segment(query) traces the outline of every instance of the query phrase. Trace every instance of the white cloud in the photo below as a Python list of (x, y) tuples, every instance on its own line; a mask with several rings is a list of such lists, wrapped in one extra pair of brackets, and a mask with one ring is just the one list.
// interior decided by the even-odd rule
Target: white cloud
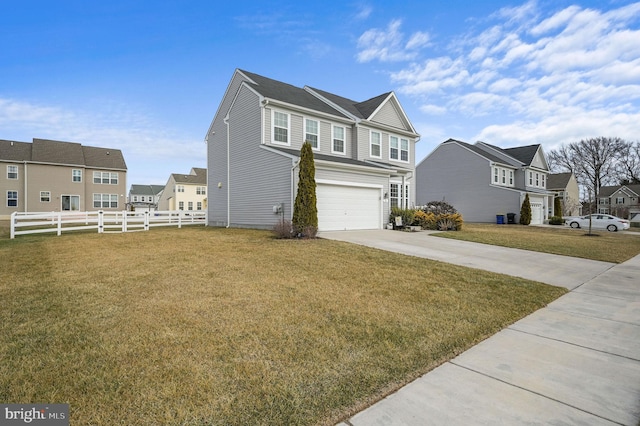
[(405, 44), (405, 36), (400, 29), (402, 24), (401, 20), (396, 19), (391, 21), (385, 30), (381, 30), (376, 28), (365, 31), (359, 38), (357, 44), (359, 51), (357, 55), (358, 62), (369, 62), (375, 60), (383, 62), (391, 62), (412, 60), (416, 57), (420, 49), (429, 43), (429, 35), (425, 32), (416, 32), (411, 35)]
[(373, 11), (373, 9), (370, 5), (366, 4), (361, 4), (357, 6), (357, 11), (354, 17), (357, 20), (361, 20), (359, 21), (365, 20), (370, 16)]
[[(449, 122), (475, 127), (476, 138), (507, 146), (544, 142), (552, 145), (598, 135), (616, 136), (636, 140), (640, 131), (640, 16), (640, 2), (608, 11), (572, 6), (553, 12), (542, 10), (534, 0), (520, 6), (501, 9), (490, 17), (485, 27), (454, 37), (455, 41), (446, 46), (431, 46), (434, 51), (446, 50), (449, 54), (428, 58), (413, 57), (403, 68), (389, 72), (391, 80), (401, 92), (423, 101), (420, 111), (426, 115), (444, 117)], [(400, 21), (395, 21), (394, 34), (399, 35)]]

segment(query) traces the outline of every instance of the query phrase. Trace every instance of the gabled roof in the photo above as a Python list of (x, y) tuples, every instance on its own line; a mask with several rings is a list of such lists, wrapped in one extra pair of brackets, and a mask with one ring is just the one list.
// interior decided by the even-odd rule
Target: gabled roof
[(304, 89), (285, 83), (243, 70), (237, 70), (251, 81), (248, 85), (263, 97), (317, 111), (346, 118), (346, 116)]
[(601, 186), (601, 187), (597, 195), (597, 197), (609, 197), (615, 192), (622, 187), (620, 186), (622, 185), (618, 185), (614, 186)]
[(30, 161), (31, 157), (32, 145), (31, 143), (11, 141), (7, 140), (0, 140), (0, 160), (9, 161), (14, 161), (19, 162)]
[(179, 174), (175, 173), (171, 175), (176, 183), (187, 184), (206, 185), (207, 181), (207, 169), (203, 168), (192, 168), (191, 173), (189, 174)]
[(131, 184), (130, 194), (143, 195), (151, 195), (156, 196), (165, 189), (165, 185), (147, 185)]
[(527, 165), (531, 164), (540, 146), (540, 144), (533, 145), (503, 149), (505, 153)]
[(53, 164), (94, 168), (126, 170), (127, 166), (121, 151), (117, 149), (84, 146), (78, 143), (49, 140), (34, 138), (32, 143), (9, 141), (4, 140), (0, 141), (0, 160), (16, 161), (46, 164)]
[(635, 195), (636, 196), (640, 195), (640, 184), (630, 184), (628, 185), (623, 185), (619, 186), (617, 190), (613, 193), (620, 191), (627, 193), (631, 193), (631, 195)]
[(454, 143), (459, 145), (479, 155), (489, 161), (496, 163), (506, 164), (504, 159), (500, 158), (493, 154), (489, 151), (480, 148), (477, 144), (473, 145), (465, 142), (450, 138), (442, 144), (449, 143)]
[(565, 189), (569, 183), (570, 179), (573, 174), (570, 172), (565, 172), (563, 173), (549, 174), (547, 178), (547, 189)]
[(385, 93), (370, 99), (363, 102), (359, 102), (343, 97), (318, 89), (309, 87), (308, 90), (315, 92), (328, 100), (357, 118), (362, 119), (369, 119), (371, 115), (388, 97), (391, 92)]

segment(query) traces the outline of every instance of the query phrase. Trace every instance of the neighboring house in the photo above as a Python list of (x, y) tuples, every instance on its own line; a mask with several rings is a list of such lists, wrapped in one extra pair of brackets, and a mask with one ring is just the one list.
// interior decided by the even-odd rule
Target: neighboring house
[(569, 172), (562, 173), (550, 174), (547, 180), (547, 190), (554, 192), (561, 200), (562, 206), (562, 216), (577, 216), (581, 214), (581, 204), (579, 200), (579, 187), (576, 179), (573, 173)]
[(597, 209), (598, 213), (610, 214), (616, 216), (627, 219), (635, 219), (640, 213), (640, 184), (627, 184), (629, 185), (607, 186), (601, 187), (597, 197)]
[(34, 138), (32, 143), (0, 140), (0, 193), (3, 199), (0, 203), (0, 217), (7, 217), (13, 212), (27, 212), (124, 210), (126, 206), (126, 176), (127, 168), (122, 152), (117, 149), (86, 146), (77, 143), (47, 140)]
[(163, 190), (158, 203), (158, 209), (163, 211), (172, 210), (183, 210), (187, 211), (194, 210), (205, 210), (207, 206), (207, 169), (201, 168), (192, 168), (189, 174), (171, 174)]
[(387, 222), (391, 206), (412, 206), (415, 200), (414, 170), (415, 158), (415, 145), (419, 137), (393, 92), (388, 92), (365, 101), (359, 102), (306, 86), (301, 88), (245, 71), (236, 69), (207, 133), (209, 182), (209, 225), (271, 229), (280, 219), (290, 220), (297, 187), (300, 150), (303, 142), (310, 141), (314, 153), (316, 189), (319, 230), (380, 229)]
[(542, 224), (553, 211), (553, 203), (554, 193), (547, 190), (547, 177), (549, 173), (546, 159), (541, 145), (533, 145), (503, 149), (480, 141), (473, 145), (453, 139), (449, 139), (438, 146), (416, 167), (417, 203), (423, 205), (433, 201), (446, 201), (459, 211), (466, 222), (496, 222), (496, 215), (503, 215), (506, 223), (509, 213), (515, 214), (514, 219), (517, 224), (522, 203), (528, 193), (532, 212), (531, 224)]
[(132, 211), (153, 211), (158, 210), (158, 203), (164, 187), (163, 185), (143, 185), (133, 184), (130, 189), (128, 198), (129, 206)]

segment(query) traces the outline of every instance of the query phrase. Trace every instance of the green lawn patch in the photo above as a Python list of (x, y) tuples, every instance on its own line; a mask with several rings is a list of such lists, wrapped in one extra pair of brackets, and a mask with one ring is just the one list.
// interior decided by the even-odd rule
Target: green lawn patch
[(41, 402), (70, 404), (71, 424), (204, 425), (334, 424), (567, 292), (563, 289), (515, 278), (328, 240), (277, 240), (263, 231), (195, 227), (179, 229), (169, 228), (126, 234), (73, 234), (0, 240), (0, 301), (0, 401), (18, 403)]
[(435, 236), (528, 250), (569, 256), (616, 263), (620, 263), (634, 257), (640, 253), (640, 236), (629, 231), (619, 232), (609, 232), (605, 230), (598, 230), (592, 231), (592, 236), (587, 236), (588, 230), (582, 229), (572, 229), (561, 226), (551, 227), (466, 223), (461, 231), (434, 234)]

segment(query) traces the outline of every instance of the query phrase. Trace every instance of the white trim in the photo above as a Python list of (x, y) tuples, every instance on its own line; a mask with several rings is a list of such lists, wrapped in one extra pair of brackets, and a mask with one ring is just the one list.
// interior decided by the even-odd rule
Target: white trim
[[(333, 124), (331, 124), (331, 140), (330, 138), (331, 144), (331, 153), (334, 154), (346, 155), (347, 139), (347, 131), (346, 126), (342, 126)], [(343, 151), (338, 151), (334, 150), (334, 148), (335, 130), (337, 128), (339, 128), (343, 129)]]
[(320, 151), (321, 137), (321, 121), (318, 119), (305, 116), (303, 116), (303, 138), (302, 142), (303, 144), (306, 140), (307, 142), (306, 136), (308, 132), (307, 131), (307, 120), (316, 122), (317, 124), (317, 147), (312, 146), (312, 150), (315, 151)]
[[(270, 125), (271, 133), (271, 141), (274, 145), (287, 146), (291, 146), (291, 113), (271, 108), (271, 121)], [(287, 142), (277, 141), (275, 138), (275, 115), (276, 113), (285, 115), (287, 118)], [(284, 127), (278, 126), (280, 128)]]
[[(405, 137), (398, 136), (397, 134), (388, 134), (388, 144), (389, 148), (388, 153), (389, 157), (389, 161), (392, 161), (407, 164), (411, 164), (411, 150), (410, 139)], [(398, 142), (398, 159), (392, 158), (391, 153), (392, 146), (391, 145), (391, 138), (396, 138)], [(402, 160), (402, 142), (403, 140), (407, 141), (407, 160)]]
[(377, 188), (382, 189), (385, 187), (380, 184), (371, 184), (361, 183), (349, 181), (342, 181), (326, 179), (316, 179), (316, 183), (341, 186), (347, 186), (367, 188)]
[[(382, 132), (375, 130), (369, 129), (369, 155), (371, 158), (382, 159)], [(372, 134), (376, 132), (379, 136), (379, 149), (380, 155), (376, 156), (372, 154), (372, 148), (374, 144), (372, 142)]]

